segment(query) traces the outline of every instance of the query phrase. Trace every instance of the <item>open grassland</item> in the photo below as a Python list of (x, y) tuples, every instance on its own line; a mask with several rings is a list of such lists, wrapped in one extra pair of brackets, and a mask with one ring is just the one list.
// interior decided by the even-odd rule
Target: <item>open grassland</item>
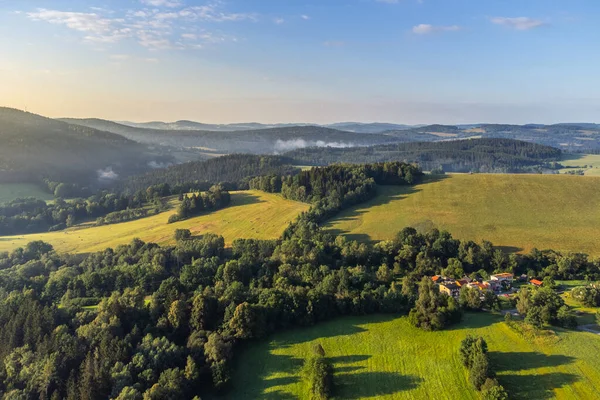
[(105, 250), (103, 249), (129, 243), (135, 238), (160, 244), (168, 244), (173, 242), (173, 234), (176, 229), (190, 229), (193, 235), (212, 233), (223, 235), (227, 244), (239, 238), (274, 239), (279, 237), (290, 222), (294, 220), (299, 213), (308, 209), (308, 205), (302, 203), (286, 200), (279, 196), (256, 191), (246, 191), (242, 192), (232, 192), (232, 204), (224, 209), (172, 224), (167, 224), (169, 216), (177, 212), (174, 208), (154, 216), (123, 223), (96, 227), (88, 225), (84, 225), (58, 232), (6, 237), (0, 237), (0, 251), (9, 251), (35, 240), (42, 240), (53, 245), (58, 252), (83, 253)]
[(561, 173), (565, 173), (571, 170), (583, 169), (586, 176), (600, 176), (600, 155), (576, 154), (564, 154), (560, 161), (562, 165), (572, 168), (565, 168), (560, 170)]
[(0, 204), (14, 200), (18, 198), (22, 198), (33, 197), (44, 200), (53, 200), (53, 195), (41, 189), (38, 185), (26, 183), (2, 183), (0, 186)]
[(449, 330), (438, 332), (426, 332), (410, 326), (406, 317), (396, 318), (387, 316), (349, 317), (307, 328), (274, 335), (271, 340), (249, 345), (236, 364), (233, 381), (233, 391), (226, 397), (237, 399), (295, 399), (306, 398), (306, 389), (299, 376), (299, 370), (305, 357), (309, 355), (314, 344), (320, 343), (335, 366), (336, 399), (480, 399), (479, 394), (474, 391), (468, 381), (468, 376), (459, 359), (458, 352), (461, 341), (468, 333), (483, 336), (488, 344), (491, 363), (498, 375), (498, 380), (508, 390), (511, 399), (600, 399), (600, 336), (582, 332), (560, 330), (546, 338), (529, 339), (503, 322), (500, 317), (488, 314), (466, 314), (463, 322)]
[(600, 177), (589, 177), (554, 175), (456, 174), (426, 182), (414, 187), (380, 187), (380, 195), (373, 200), (344, 211), (325, 226), (331, 230), (357, 240), (372, 241), (392, 239), (397, 232), (408, 225), (423, 231), (433, 228), (448, 230), (454, 237), (477, 241), (486, 240), (512, 251), (528, 251), (533, 248), (581, 252), (600, 256)]

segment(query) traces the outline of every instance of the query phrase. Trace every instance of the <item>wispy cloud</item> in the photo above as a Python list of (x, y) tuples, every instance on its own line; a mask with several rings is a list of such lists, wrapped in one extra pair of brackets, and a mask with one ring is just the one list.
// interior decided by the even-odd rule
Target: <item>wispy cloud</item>
[(183, 4), (179, 1), (175, 0), (140, 0), (142, 4), (149, 5), (147, 6), (161, 7), (165, 7), (172, 8), (181, 6)]
[[(125, 39), (132, 39), (137, 41), (140, 46), (153, 50), (200, 48), (207, 44), (238, 40), (233, 37), (222, 34), (215, 30), (208, 32), (207, 28), (199, 28), (198, 23), (215, 24), (248, 20), (253, 22), (258, 19), (256, 14), (228, 12), (220, 1), (214, 1), (201, 5), (188, 7), (178, 0), (140, 0), (141, 3), (155, 8), (140, 8), (127, 11), (124, 15), (118, 17), (111, 11), (98, 8), (91, 12), (69, 12), (57, 10), (41, 9), (26, 14), (29, 19), (36, 21), (43, 21), (56, 25), (61, 25), (78, 32), (84, 33), (83, 39), (88, 42), (99, 44), (110, 44)], [(179, 34), (183, 30), (189, 30), (194, 31), (186, 36)], [(276, 19), (275, 23), (283, 23), (284, 19)], [(201, 29), (201, 34), (193, 33)]]
[(305, 14), (304, 14), (300, 16), (303, 20), (310, 20), (310, 16), (309, 16)]
[(457, 25), (445, 26), (436, 26), (428, 24), (420, 24), (413, 27), (412, 30), (413, 34), (424, 35), (439, 32), (453, 32), (460, 31), (461, 27)]
[(544, 21), (537, 19), (526, 17), (516, 17), (512, 18), (506, 17), (495, 17), (490, 19), (492, 23), (499, 25), (503, 25), (516, 30), (528, 30), (540, 27), (546, 24)]
[(285, 23), (285, 19), (281, 18), (275, 18), (273, 21), (275, 24), (280, 25), (284, 24)]

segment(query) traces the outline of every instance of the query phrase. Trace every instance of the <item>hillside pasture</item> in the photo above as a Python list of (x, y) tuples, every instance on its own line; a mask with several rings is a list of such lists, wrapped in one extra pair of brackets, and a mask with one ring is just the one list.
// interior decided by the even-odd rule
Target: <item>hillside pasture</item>
[(586, 176), (600, 176), (600, 155), (594, 154), (564, 154), (561, 159), (561, 164), (569, 168), (560, 169), (560, 173), (566, 173), (569, 171), (583, 169)]
[(426, 332), (410, 326), (406, 317), (395, 318), (390, 316), (347, 317), (308, 328), (290, 331), (275, 335), (269, 340), (249, 345), (236, 364), (232, 385), (234, 389), (226, 398), (245, 399), (296, 399), (307, 398), (306, 388), (299, 376), (299, 370), (305, 357), (311, 353), (313, 344), (320, 343), (335, 366), (335, 399), (480, 399), (469, 383), (467, 372), (460, 362), (458, 351), (461, 341), (468, 334), (483, 336), (488, 344), (491, 363), (497, 373), (498, 380), (508, 391), (511, 399), (585, 399), (600, 398), (600, 369), (596, 361), (600, 355), (600, 336), (582, 332), (560, 330), (549, 334), (549, 338), (529, 338), (503, 322), (501, 317), (488, 314), (466, 314), (462, 323), (446, 331)]
[(600, 255), (600, 177), (589, 177), (554, 175), (454, 174), (443, 177), (433, 178), (413, 187), (379, 187), (379, 194), (375, 199), (346, 210), (324, 226), (332, 232), (345, 235), (351, 239), (366, 241), (376, 241), (392, 239), (403, 227), (411, 226), (420, 231), (436, 228), (449, 231), (454, 237), (473, 241), (489, 240), (495, 245), (511, 251), (527, 252), (534, 248), (551, 249)]
[(279, 237), (290, 222), (294, 220), (299, 213), (308, 209), (308, 205), (302, 203), (286, 200), (279, 196), (256, 191), (232, 192), (231, 205), (226, 208), (172, 224), (167, 224), (169, 217), (176, 212), (175, 206), (176, 201), (171, 202), (172, 208), (168, 211), (149, 217), (122, 223), (96, 227), (88, 223), (62, 231), (38, 234), (4, 237), (0, 237), (0, 251), (8, 251), (24, 246), (31, 241), (42, 240), (53, 245), (57, 251), (72, 253), (85, 253), (103, 250), (107, 248), (129, 243), (135, 238), (164, 245), (174, 243), (173, 234), (176, 229), (190, 229), (193, 235), (202, 235), (208, 233), (223, 235), (227, 245), (239, 238), (274, 239)]
[(0, 204), (5, 203), (20, 198), (34, 197), (43, 200), (52, 200), (54, 196), (47, 191), (42, 190), (42, 188), (35, 184), (27, 183), (0, 183)]

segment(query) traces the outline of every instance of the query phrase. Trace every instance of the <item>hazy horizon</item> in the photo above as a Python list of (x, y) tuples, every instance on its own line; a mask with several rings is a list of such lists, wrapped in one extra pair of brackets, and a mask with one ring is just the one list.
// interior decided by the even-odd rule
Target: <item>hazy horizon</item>
[(0, 104), (52, 117), (99, 118), (117, 121), (167, 121), (188, 120), (217, 123), (306, 121), (321, 124), (347, 121), (422, 124), (509, 123), (513, 124), (597, 121), (600, 110), (596, 71), (600, 56), (591, 50), (600, 40), (600, 32), (593, 17), (600, 12), (599, 1), (548, 2), (544, 0), (489, 2), (470, 0), (332, 0), (325, 2), (258, 0), (83, 0), (30, 1), (0, 0)]

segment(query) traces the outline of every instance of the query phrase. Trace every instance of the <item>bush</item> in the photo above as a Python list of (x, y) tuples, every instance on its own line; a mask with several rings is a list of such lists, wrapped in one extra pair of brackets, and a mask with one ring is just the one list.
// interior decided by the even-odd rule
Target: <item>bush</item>
[(484, 384), (481, 389), (482, 400), (508, 400), (508, 395), (503, 386), (500, 385), (496, 379), (488, 378)]
[(190, 238), (191, 238), (191, 231), (188, 229), (176, 229), (174, 235), (175, 240), (177, 241), (186, 240)]
[(316, 345), (313, 350), (315, 354), (306, 360), (302, 369), (301, 375), (309, 387), (310, 397), (312, 399), (323, 400), (328, 399), (331, 395), (333, 387), (333, 366), (329, 360), (323, 356), (325, 353), (321, 345)]
[(489, 377), (490, 373), (488, 359), (486, 353), (480, 352), (474, 356), (470, 370), (470, 374), (469, 379), (473, 386), (479, 391), (483, 385)]

